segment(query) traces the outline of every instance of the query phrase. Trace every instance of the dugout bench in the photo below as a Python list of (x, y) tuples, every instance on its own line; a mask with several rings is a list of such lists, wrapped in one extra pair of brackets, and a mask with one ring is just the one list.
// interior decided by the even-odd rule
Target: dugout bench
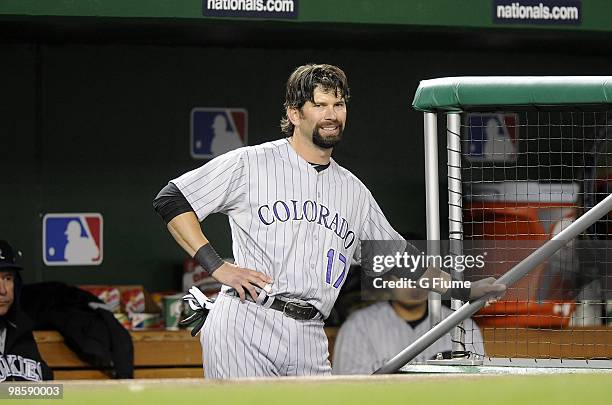
[[(488, 356), (495, 357), (548, 358), (612, 358), (612, 327), (584, 327), (566, 329), (482, 328), (485, 349)], [(203, 376), (199, 338), (194, 338), (185, 330), (174, 331), (158, 330), (154, 331), (130, 331), (134, 346), (134, 378), (199, 378)], [(74, 379), (109, 379), (108, 375), (79, 359), (64, 343), (62, 336), (57, 331), (35, 331), (34, 335), (43, 358), (54, 371), (56, 380)], [(338, 328), (325, 328), (329, 343), (330, 360), (332, 358)]]
[[(198, 338), (192, 338), (188, 331), (183, 330), (175, 331), (158, 330), (160, 331), (130, 331), (134, 348), (134, 378), (161, 378), (202, 377), (202, 370), (201, 350)], [(75, 379), (108, 379), (109, 375), (102, 371), (79, 359), (71, 349), (67, 347), (61, 334), (55, 331), (35, 331), (34, 336), (42, 357), (53, 370), (56, 379), (60, 380)]]
[[(201, 348), (198, 337), (193, 338), (187, 330), (170, 331), (164, 330), (153, 330), (149, 331), (130, 331), (134, 348), (134, 378), (203, 378)], [(62, 336), (57, 331), (35, 331), (34, 336), (42, 357), (53, 370), (57, 380), (78, 379), (107, 379), (110, 377), (103, 371), (95, 368), (78, 358), (76, 354), (66, 346)], [(333, 348), (338, 328), (326, 328), (330, 349), (330, 359), (333, 354)]]

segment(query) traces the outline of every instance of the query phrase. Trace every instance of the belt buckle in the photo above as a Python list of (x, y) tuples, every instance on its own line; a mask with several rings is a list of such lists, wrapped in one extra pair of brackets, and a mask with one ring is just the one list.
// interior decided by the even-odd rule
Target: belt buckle
[[(302, 305), (301, 303), (293, 301), (289, 301), (284, 303), (283, 310), (283, 315), (293, 319), (300, 320), (307, 320), (312, 319), (312, 306)], [(293, 313), (286, 311), (289, 306), (293, 307), (294, 311)]]
[(294, 313), (288, 312), (287, 309), (290, 305), (294, 307), (299, 304), (295, 302), (290, 301), (286, 301), (283, 307), (283, 315), (296, 320), (304, 320), (305, 318), (299, 312), (299, 310)]
[(283, 310), (283, 315), (293, 319), (298, 319), (293, 315), (291, 315), (291, 314), (287, 312), (287, 308), (289, 304), (292, 304), (292, 302), (288, 301), (284, 303)]

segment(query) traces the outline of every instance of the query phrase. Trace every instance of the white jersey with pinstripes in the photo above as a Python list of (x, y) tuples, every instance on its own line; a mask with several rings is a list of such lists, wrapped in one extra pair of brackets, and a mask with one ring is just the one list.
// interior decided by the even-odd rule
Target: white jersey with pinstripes
[[(428, 316), (414, 327), (409, 324), (397, 314), (389, 302), (381, 302), (359, 310), (352, 314), (345, 322), (340, 329), (335, 342), (333, 364), (333, 374), (371, 374), (420, 337), (430, 330), (430, 321)], [(465, 337), (465, 350), (485, 356), (483, 340), (479, 327), (471, 320), (464, 321)], [(436, 354), (452, 350), (451, 334), (446, 334), (415, 357), (415, 362), (423, 362), (430, 359), (435, 358)], [(445, 318), (452, 314), (452, 310), (443, 306), (441, 315)]]
[(191, 205), (200, 221), (212, 213), (220, 212), (228, 215), (231, 228), (234, 260), (238, 266), (259, 271), (273, 278), (272, 291), (269, 295), (305, 301), (316, 307), (324, 317), (328, 316), (343, 284), (353, 257), (359, 262), (359, 240), (402, 240), (401, 236), (392, 228), (369, 191), (362, 182), (332, 159), (329, 167), (319, 172), (295, 152), (286, 138), (258, 145), (241, 148), (222, 155), (172, 181), (179, 189)]

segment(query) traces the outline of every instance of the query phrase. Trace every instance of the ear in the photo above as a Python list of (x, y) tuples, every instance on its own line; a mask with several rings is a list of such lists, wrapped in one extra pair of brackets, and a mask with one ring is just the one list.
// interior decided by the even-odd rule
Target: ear
[(290, 122), (295, 126), (299, 126), (301, 119), (301, 113), (300, 109), (293, 107), (288, 107), (286, 113), (287, 111), (287, 116)]

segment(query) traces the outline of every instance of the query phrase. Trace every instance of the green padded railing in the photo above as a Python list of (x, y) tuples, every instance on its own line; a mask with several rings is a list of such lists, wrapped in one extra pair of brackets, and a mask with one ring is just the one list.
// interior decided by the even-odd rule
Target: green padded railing
[(547, 106), (612, 104), (612, 76), (506, 76), (494, 76), (484, 77), (456, 77), (440, 78), (421, 81), (416, 93), (412, 106), (417, 110), (426, 112), (445, 111), (462, 111), (468, 107), (505, 106)]

